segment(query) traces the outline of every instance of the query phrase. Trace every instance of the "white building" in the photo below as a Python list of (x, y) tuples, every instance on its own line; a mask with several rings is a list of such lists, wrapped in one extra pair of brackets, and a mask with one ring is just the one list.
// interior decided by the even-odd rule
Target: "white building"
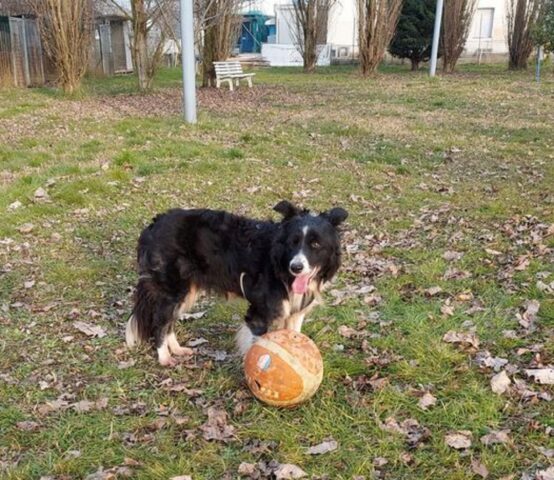
[[(504, 56), (508, 53), (507, 36), (507, 8), (508, 0), (478, 0), (463, 58), (474, 60), (485, 60), (498, 56)], [(273, 16), (276, 27), (275, 42), (262, 45), (262, 55), (274, 66), (281, 66), (302, 65), (302, 59), (295, 46), (294, 36), (292, 32), (295, 24), (292, 16), (293, 8), (291, 2), (283, 3), (287, 0), (255, 0), (250, 6)], [(319, 65), (327, 65), (332, 61), (339, 61), (343, 59), (351, 59), (357, 55), (357, 23), (356, 0), (338, 0), (331, 12), (328, 25), (327, 46), (320, 48)]]
[(479, 0), (477, 8), (473, 18), (470, 31), (465, 48), (464, 57), (474, 58), (482, 56), (499, 55), (503, 56), (508, 54), (507, 16), (508, 12), (508, 0)]

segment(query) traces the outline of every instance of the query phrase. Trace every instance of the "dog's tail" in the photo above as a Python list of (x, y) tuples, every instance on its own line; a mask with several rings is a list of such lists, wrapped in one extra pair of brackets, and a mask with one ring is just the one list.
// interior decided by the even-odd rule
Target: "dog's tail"
[(126, 326), (125, 338), (128, 347), (131, 348), (139, 344), (147, 342), (153, 336), (155, 324), (155, 317), (164, 299), (159, 298), (159, 293), (152, 283), (152, 279), (141, 278), (137, 285), (134, 296), (134, 306), (133, 311), (128, 320)]

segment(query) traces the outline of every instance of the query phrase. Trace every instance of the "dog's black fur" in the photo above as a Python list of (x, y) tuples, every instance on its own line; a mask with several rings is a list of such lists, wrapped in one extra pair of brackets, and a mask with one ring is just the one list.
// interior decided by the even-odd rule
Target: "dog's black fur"
[[(250, 304), (244, 321), (254, 336), (263, 335), (277, 320), (283, 322), (288, 317), (310, 304), (318, 294), (323, 284), (333, 277), (340, 265), (340, 242), (337, 227), (349, 215), (343, 208), (335, 208), (317, 215), (299, 209), (287, 201), (282, 201), (273, 208), (284, 216), (281, 222), (259, 221), (221, 211), (202, 209), (187, 210), (173, 209), (156, 217), (140, 236), (137, 252), (139, 279), (136, 289), (134, 310), (127, 326), (127, 343), (131, 346), (138, 341), (148, 341), (153, 336), (162, 365), (174, 364), (168, 350), (175, 354), (184, 354), (173, 333), (173, 325), (181, 312), (192, 307), (197, 293), (205, 291), (245, 298)], [(292, 287), (298, 276), (305, 278), (297, 282), (298, 286)], [(302, 265), (304, 276), (295, 273)]]

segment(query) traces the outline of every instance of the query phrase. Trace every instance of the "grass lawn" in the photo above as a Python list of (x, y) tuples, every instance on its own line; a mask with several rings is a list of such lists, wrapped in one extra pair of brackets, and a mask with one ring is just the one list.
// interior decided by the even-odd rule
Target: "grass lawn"
[[(234, 479), (250, 468), (252, 478), (269, 478), (277, 463), (298, 465), (313, 479), (450, 479), (489, 478), (541, 480), (554, 462), (554, 407), (552, 386), (535, 384), (525, 370), (554, 367), (554, 79), (551, 71), (538, 86), (531, 74), (508, 74), (503, 68), (466, 66), (456, 75), (433, 79), (395, 67), (363, 80), (350, 68), (330, 68), (308, 76), (295, 69), (259, 69), (252, 89), (199, 91), (199, 125), (187, 126), (180, 120), (179, 70), (162, 72), (151, 95), (135, 95), (132, 76), (87, 81), (80, 97), (66, 98), (48, 89), (0, 91), (0, 473), (2, 479), (40, 479), (114, 478), (165, 479), (185, 474), (197, 479)], [(232, 342), (246, 304), (206, 298), (197, 307), (203, 318), (180, 323), (177, 334), (184, 344), (192, 341), (197, 354), (173, 369), (160, 368), (150, 348), (130, 353), (123, 344), (123, 327), (131, 307), (136, 239), (155, 213), (174, 206), (221, 208), (262, 218), (278, 218), (270, 208), (284, 197), (316, 210), (340, 204), (351, 212), (344, 232), (344, 267), (326, 295), (327, 304), (314, 312), (304, 331), (320, 346), (325, 366), (324, 381), (314, 400), (292, 411), (266, 407), (249, 396)], [(231, 434), (225, 441), (206, 439), (207, 411), (226, 412)], [(307, 455), (307, 448), (333, 438), (339, 448), (321, 455)], [(493, 393), (490, 379), (494, 380), (510, 378), (505, 393)], [(100, 327), (95, 337), (79, 331), (77, 321)], [(455, 449), (446, 443), (461, 437), (466, 448)], [(490, 443), (490, 433), (506, 430), (497, 443)]]

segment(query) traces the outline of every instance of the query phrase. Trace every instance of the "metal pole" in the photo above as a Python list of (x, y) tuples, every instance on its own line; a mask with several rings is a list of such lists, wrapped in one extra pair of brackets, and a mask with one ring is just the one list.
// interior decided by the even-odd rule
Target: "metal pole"
[(181, 42), (183, 81), (184, 111), (184, 118), (187, 123), (196, 123), (197, 119), (196, 108), (196, 77), (194, 39), (193, 4), (193, 0), (181, 0), (180, 4), (181, 10)]
[(541, 65), (542, 55), (542, 47), (538, 45), (537, 49), (536, 68), (536, 82), (540, 82)]
[(430, 76), (435, 77), (438, 54), (439, 39), (440, 35), (441, 25), (443, 10), (443, 0), (437, 0), (434, 28), (434, 32), (432, 44), (432, 50), (430, 62)]

